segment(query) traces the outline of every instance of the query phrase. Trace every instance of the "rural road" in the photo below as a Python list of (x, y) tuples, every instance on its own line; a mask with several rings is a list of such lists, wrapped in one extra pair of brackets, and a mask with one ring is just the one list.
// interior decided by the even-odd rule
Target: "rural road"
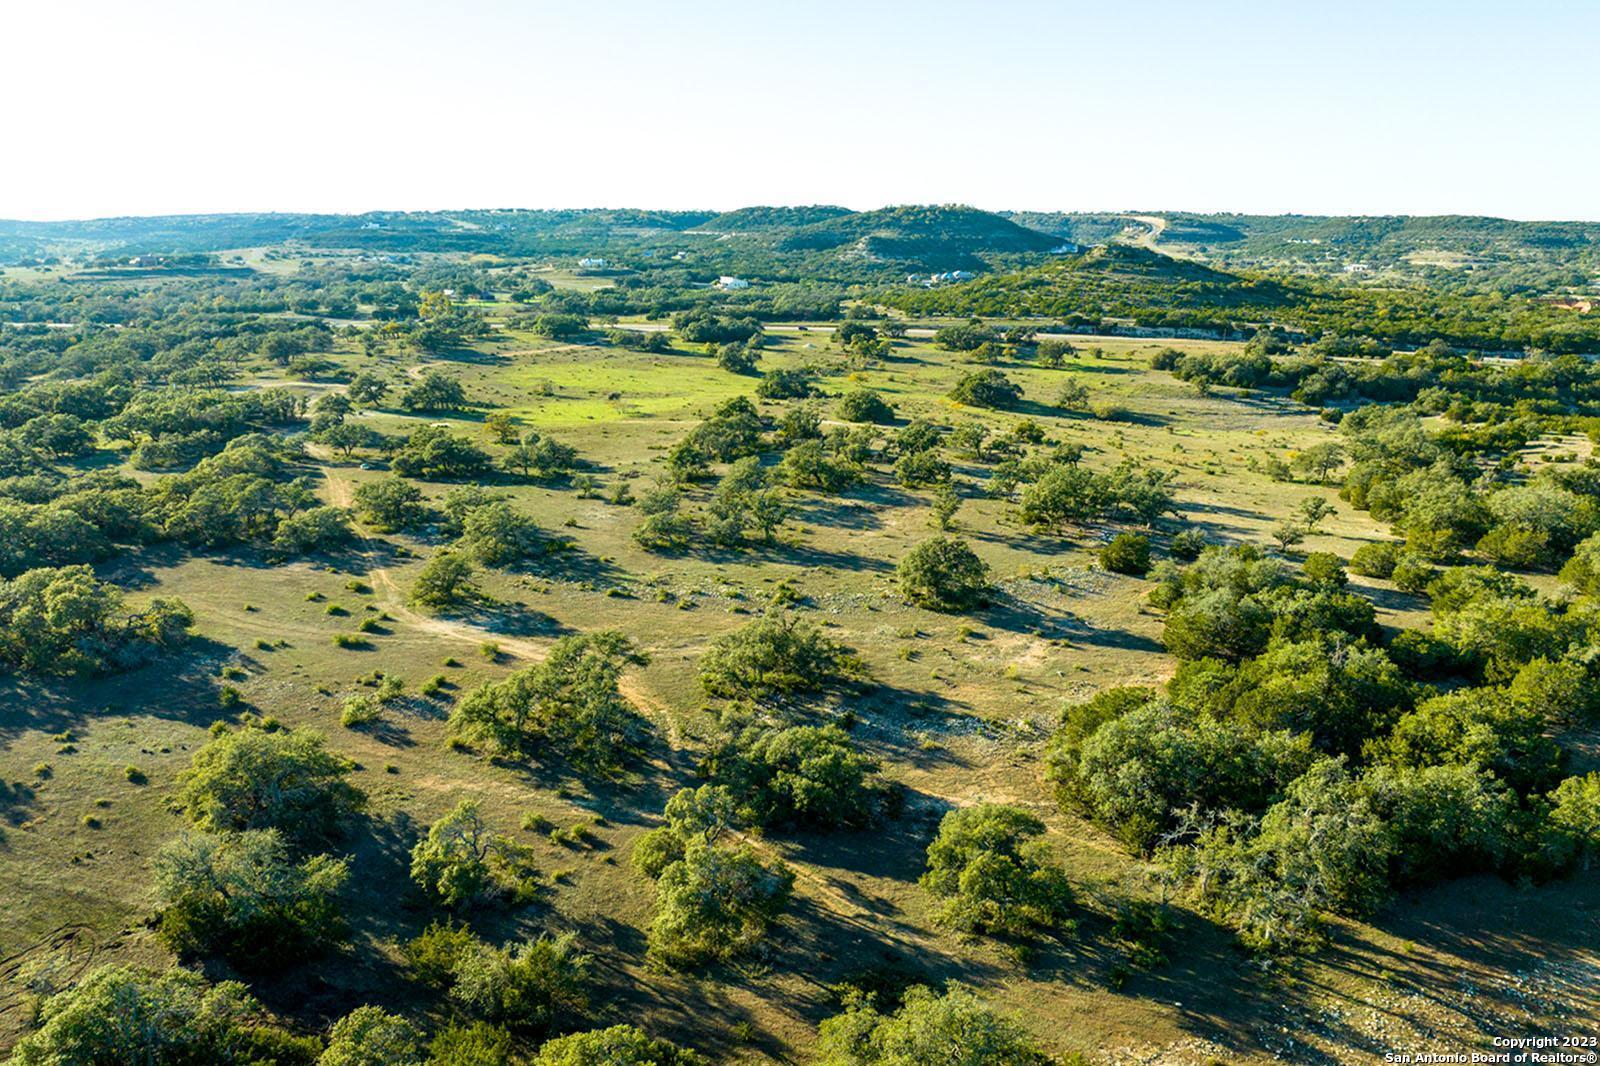
[(1156, 247), (1169, 222), (1164, 217), (1148, 215), (1128, 216), (1149, 228), (1146, 232), (1132, 239), (1131, 243), (1144, 247), (1151, 251), (1161, 251)]
[(350, 523), (362, 540), (364, 556), (368, 564), (368, 576), (380, 594), (380, 603), (393, 617), (422, 632), (477, 646), (493, 641), (504, 650), (535, 662), (542, 661), (547, 655), (547, 647), (529, 641), (503, 636), (467, 623), (425, 615), (410, 608), (388, 569), (377, 564), (371, 535), (353, 514), (353, 488), (349, 480), (341, 475), (331, 466), (323, 463), (320, 468), (328, 488), (329, 503), (352, 512)]

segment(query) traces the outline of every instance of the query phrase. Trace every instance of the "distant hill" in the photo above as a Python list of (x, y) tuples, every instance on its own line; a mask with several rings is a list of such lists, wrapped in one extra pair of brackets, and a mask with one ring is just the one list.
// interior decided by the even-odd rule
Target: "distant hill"
[(243, 214), (118, 217), (89, 220), (39, 222), (0, 220), (0, 242), (9, 248), (43, 250), (77, 246), (94, 250), (123, 249), (139, 252), (183, 253), (216, 251), (225, 248), (272, 244), (300, 238), (339, 225), (353, 216), (298, 214), (255, 213)]
[(1088, 213), (1036, 212), (1003, 212), (1005, 218), (1023, 227), (1081, 245), (1095, 245), (1108, 243), (1120, 236), (1130, 225), (1130, 216), (1113, 213)]
[(1012, 272), (990, 274), (959, 285), (904, 289), (881, 300), (914, 314), (1014, 318), (1047, 318), (1090, 329), (1196, 330), (1236, 336), (1264, 326), (1279, 326), (1310, 336), (1372, 337), (1394, 347), (1415, 347), (1437, 338), (1460, 347), (1491, 351), (1538, 349), (1557, 352), (1600, 352), (1600, 321), (1559, 309), (1538, 298), (1441, 292), (1424, 286), (1362, 286), (1337, 284), (1321, 278), (1232, 271), (1126, 244), (1110, 244), (1076, 256), (1059, 257)]
[(1167, 223), (1159, 242), (1175, 250), (1250, 250), (1260, 253), (1272, 252), (1299, 258), (1315, 258), (1318, 248), (1382, 255), (1405, 254), (1423, 248), (1482, 254), (1522, 247), (1536, 249), (1589, 249), (1600, 245), (1600, 223), (1575, 221), (1521, 221), (1482, 216), (1339, 216), (1216, 214), (1154, 210), (1118, 213), (1004, 212), (1005, 217), (1021, 226), (1088, 244), (1109, 243), (1134, 226), (1137, 218), (1160, 217)]
[(725, 212), (633, 209), (493, 209), (335, 214), (255, 213), (113, 218), (51, 222), (0, 221), (0, 263), (24, 263), (44, 258), (216, 252), (235, 248), (289, 244), (377, 253), (453, 253), (561, 257), (599, 254), (626, 262), (683, 252), (692, 267), (791, 279), (868, 280), (899, 272), (1004, 271), (1040, 261), (1063, 242), (1088, 247), (1134, 242), (1225, 269), (1320, 277), (1360, 286), (1426, 285), (1437, 290), (1474, 294), (1562, 296), (1600, 292), (1600, 222), (1529, 222), (1474, 216), (1324, 216), (1216, 214), (1164, 211), (1076, 213), (1058, 212), (990, 212), (956, 205), (906, 205), (859, 212), (835, 205), (753, 206)]
[(1150, 227), (1144, 219), (1158, 218), (1165, 222), (1153, 245), (1164, 252), (1232, 268), (1311, 274), (1362, 284), (1424, 284), (1448, 290), (1509, 295), (1600, 291), (1600, 223), (1575, 221), (1520, 221), (1481, 216), (1346, 216), (1210, 214), (1153, 210), (1122, 213), (1006, 212), (1011, 222), (1087, 246), (1125, 241), (1150, 242)]
[(1264, 216), (1229, 214), (1205, 215), (1180, 212), (1152, 212), (1168, 221), (1160, 242), (1177, 250), (1241, 253), (1306, 261), (1332, 257), (1347, 260), (1360, 255), (1384, 261), (1430, 251), (1472, 256), (1504, 256), (1576, 253), (1600, 249), (1600, 223), (1555, 221), (1521, 221), (1479, 216)]
[(1168, 223), (1157, 244), (1162, 249), (1232, 267), (1283, 270), (1343, 277), (1347, 280), (1418, 281), (1462, 291), (1540, 293), (1570, 289), (1594, 290), (1600, 278), (1600, 222), (1521, 221), (1479, 216), (1271, 216), (1159, 213)]
[(850, 209), (832, 204), (794, 207), (770, 206), (752, 206), (720, 214), (698, 225), (696, 229), (717, 233), (740, 233), (795, 229), (854, 214)]
[(781, 249), (793, 251), (834, 251), (863, 258), (899, 262), (929, 270), (982, 269), (985, 265), (978, 255), (1044, 253), (1059, 243), (1055, 237), (1022, 227), (999, 215), (969, 207), (945, 206), (897, 206), (842, 216), (798, 228), (780, 243)]
[(251, 213), (212, 215), (131, 217), (51, 222), (0, 221), (0, 246), (17, 254), (78, 248), (101, 252), (160, 253), (200, 252), (299, 241), (320, 247), (413, 252), (473, 252), (521, 254), (579, 251), (613, 240), (637, 240), (678, 233), (714, 217), (714, 212), (619, 209), (529, 210), (490, 210), (425, 212), (373, 212), (357, 215)]

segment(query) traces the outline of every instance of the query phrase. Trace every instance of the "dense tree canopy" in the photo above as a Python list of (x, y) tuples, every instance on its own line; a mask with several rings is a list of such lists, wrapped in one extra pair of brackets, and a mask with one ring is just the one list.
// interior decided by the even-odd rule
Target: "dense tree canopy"
[(775, 609), (724, 638), (719, 639), (701, 659), (699, 674), (702, 685), (710, 695), (738, 698), (814, 690), (858, 675), (859, 664), (847, 648), (823, 634), (818, 627), (793, 613)]
[(851, 1001), (844, 1012), (824, 1021), (819, 1034), (819, 1062), (828, 1066), (918, 1066), (938, 1062), (1000, 1066), (1046, 1066), (1055, 1060), (1045, 1053), (1021, 1026), (990, 1008), (969, 988), (952, 984), (942, 995), (921, 984), (908, 990), (899, 1008), (883, 1013), (869, 1002)]
[(989, 803), (950, 812), (942, 819), (937, 837), (927, 850), (927, 867), (920, 884), (939, 900), (937, 920), (960, 930), (1023, 937), (1040, 932), (1060, 932), (1066, 927), (1073, 896), (1063, 871), (1055, 863), (1049, 845), (1039, 839), (1046, 830), (1042, 822), (1018, 808)]
[(795, 873), (782, 863), (767, 865), (749, 845), (727, 850), (695, 840), (689, 841), (682, 858), (664, 867), (658, 880), (656, 910), (649, 931), (650, 953), (668, 965), (685, 969), (720, 959), (731, 958), (750, 951), (781, 918), (791, 894)]
[(577, 1033), (551, 1040), (542, 1045), (533, 1061), (533, 1066), (703, 1066), (706, 1060), (693, 1051), (680, 1048), (666, 1040), (651, 1037), (633, 1025), (618, 1025), (603, 1029)]
[(327, 749), (322, 735), (310, 730), (274, 730), (247, 726), (219, 734), (196, 752), (190, 768), (180, 776), (176, 802), (196, 826), (211, 831), (275, 830), (297, 847), (312, 848), (337, 838), (364, 802), (363, 793), (347, 781), (354, 764)]
[(451, 714), (451, 728), (457, 736), (485, 743), (502, 754), (532, 755), (553, 752), (579, 768), (595, 772), (616, 772), (638, 748), (645, 724), (618, 688), (623, 667), (648, 661), (627, 638), (612, 630), (595, 633), (561, 638), (543, 663), (525, 668), (500, 681), (488, 683), (461, 700)]
[(90, 971), (78, 985), (47, 998), (40, 1013), (38, 1028), (18, 1041), (7, 1061), (10, 1066), (55, 1066), (66, 1063), (169, 1063), (268, 1062), (289, 1066), (313, 1063), (317, 1054), (317, 1041), (291, 1035), (236, 981), (211, 986), (195, 972), (176, 967), (157, 973), (129, 966), (103, 966)]
[(959, 403), (975, 407), (1001, 409), (1015, 408), (1021, 401), (1024, 391), (998, 370), (986, 369), (967, 373), (952, 389), (949, 396)]
[(120, 589), (96, 579), (89, 566), (32, 569), (9, 581), (0, 580), (0, 666), (26, 673), (58, 674), (111, 672), (134, 668), (161, 651), (186, 641), (194, 617), (186, 605), (175, 599), (153, 599), (141, 613), (125, 613)]
[(254, 970), (277, 969), (325, 950), (344, 935), (344, 922), (337, 898), (349, 875), (346, 863), (321, 854), (296, 863), (276, 829), (264, 829), (222, 835), (200, 832), (185, 833), (163, 847), (154, 861), (156, 892), (161, 908), (161, 936), (181, 957), (220, 955), (239, 967)]
[(972, 550), (966, 542), (956, 538), (938, 536), (919, 543), (901, 559), (895, 573), (901, 590), (913, 603), (936, 610), (957, 611), (968, 609), (981, 603), (990, 589), (989, 568)]

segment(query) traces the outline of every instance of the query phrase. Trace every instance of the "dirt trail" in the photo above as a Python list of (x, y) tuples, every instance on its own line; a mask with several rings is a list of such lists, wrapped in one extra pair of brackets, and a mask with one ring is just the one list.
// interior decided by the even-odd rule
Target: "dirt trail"
[[(405, 596), (388, 569), (378, 564), (371, 535), (352, 513), (351, 522), (362, 542), (362, 553), (367, 562), (367, 572), (381, 605), (390, 616), (421, 632), (477, 647), (489, 642), (497, 644), (501, 649), (531, 663), (541, 662), (548, 656), (548, 645), (496, 633), (467, 622), (429, 616), (416, 611), (407, 605)], [(680, 736), (672, 715), (640, 686), (634, 678), (624, 676), (619, 679), (619, 689), (624, 697), (665, 727), (675, 746)], [(330, 504), (353, 511), (353, 486), (336, 469), (324, 462), (319, 467), (324, 477)]]
[[(368, 564), (367, 574), (373, 585), (381, 604), (390, 615), (420, 631), (452, 640), (477, 646), (489, 642), (497, 643), (502, 650), (536, 662), (546, 658), (547, 647), (530, 641), (498, 634), (466, 622), (424, 615), (409, 607), (404, 596), (388, 569), (377, 563), (372, 537), (352, 514), (352, 525), (362, 540), (362, 552)], [(327, 485), (330, 504), (353, 510), (353, 491), (350, 481), (324, 462), (320, 467)]]

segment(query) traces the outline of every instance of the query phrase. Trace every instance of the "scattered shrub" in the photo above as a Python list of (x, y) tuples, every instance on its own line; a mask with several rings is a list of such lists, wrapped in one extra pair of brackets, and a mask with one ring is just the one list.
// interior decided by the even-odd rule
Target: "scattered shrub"
[(955, 611), (970, 609), (983, 601), (990, 588), (988, 566), (976, 555), (965, 541), (953, 537), (936, 536), (917, 545), (903, 557), (897, 568), (896, 577), (902, 593), (914, 603), (934, 610)]
[(1125, 532), (1117, 535), (1099, 549), (1098, 558), (1101, 566), (1111, 572), (1135, 576), (1142, 576), (1149, 571), (1151, 564), (1149, 539), (1143, 535)]

